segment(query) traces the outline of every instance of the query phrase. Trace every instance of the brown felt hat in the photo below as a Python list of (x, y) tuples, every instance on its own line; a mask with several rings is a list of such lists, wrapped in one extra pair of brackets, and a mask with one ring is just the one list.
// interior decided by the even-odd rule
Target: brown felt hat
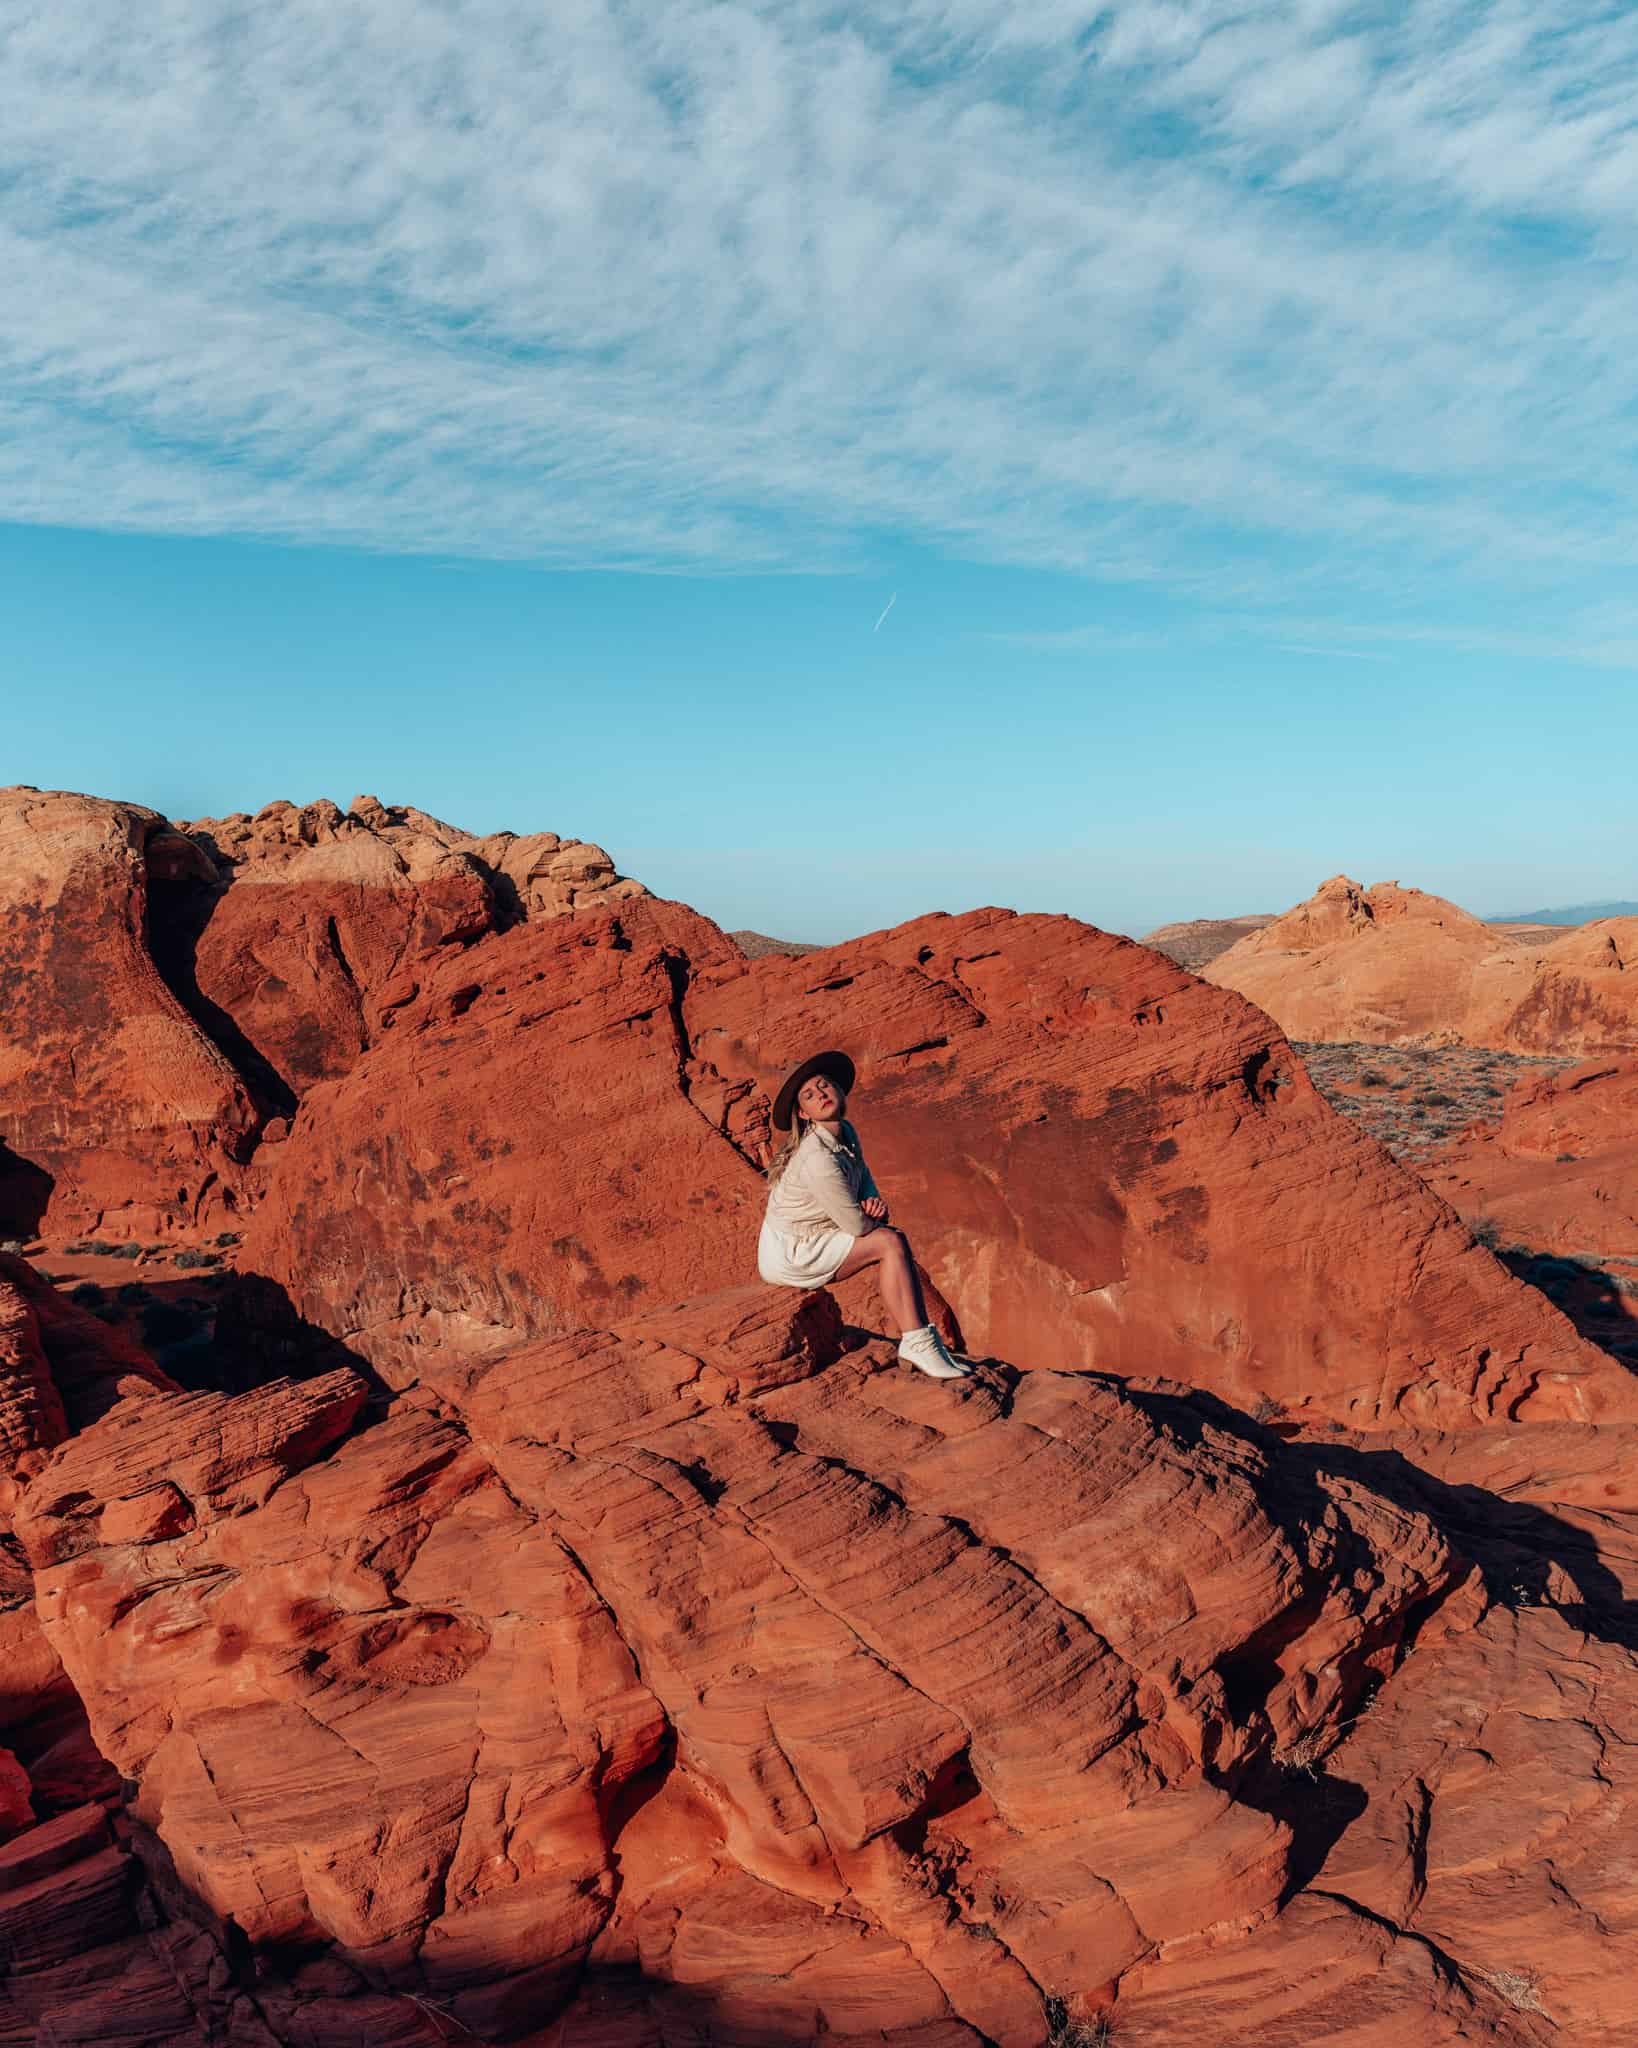
[(837, 1049), (814, 1054), (794, 1070), (780, 1088), (773, 1107), (772, 1118), (775, 1127), (781, 1131), (790, 1131), (797, 1096), (802, 1086), (813, 1076), (822, 1074), (829, 1078), (845, 1096), (854, 1086), (856, 1070), (853, 1060)]

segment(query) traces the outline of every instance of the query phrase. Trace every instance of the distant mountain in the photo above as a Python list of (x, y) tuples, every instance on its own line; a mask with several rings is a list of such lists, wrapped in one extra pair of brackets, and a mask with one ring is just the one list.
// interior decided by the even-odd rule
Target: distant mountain
[(1638, 916), (1638, 900), (1612, 900), (1489, 917), (1485, 921), (1494, 924), (1531, 924), (1561, 926), (1575, 926), (1596, 920), (1617, 917)]
[(1235, 918), (1187, 920), (1159, 927), (1145, 935), (1141, 942), (1166, 954), (1179, 965), (1195, 973), (1244, 937), (1274, 921), (1274, 913), (1264, 914), (1245, 914)]
[(820, 949), (814, 945), (773, 937), (750, 930), (738, 930), (729, 934), (746, 956), (752, 959), (776, 954), (795, 957)]

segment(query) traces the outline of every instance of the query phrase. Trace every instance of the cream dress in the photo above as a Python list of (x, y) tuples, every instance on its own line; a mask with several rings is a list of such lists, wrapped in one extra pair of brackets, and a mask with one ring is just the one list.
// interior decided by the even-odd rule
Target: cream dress
[(810, 1126), (782, 1175), (771, 1188), (758, 1242), (758, 1272), (766, 1283), (812, 1289), (829, 1283), (868, 1224), (860, 1204), (878, 1193), (851, 1124), (843, 1120), (838, 1137), (819, 1124)]

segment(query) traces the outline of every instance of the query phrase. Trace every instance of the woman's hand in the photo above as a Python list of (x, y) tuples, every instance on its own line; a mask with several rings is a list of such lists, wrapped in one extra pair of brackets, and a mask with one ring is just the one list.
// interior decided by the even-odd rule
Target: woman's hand
[(885, 1223), (888, 1218), (888, 1208), (884, 1199), (878, 1195), (861, 1200), (860, 1205), (862, 1213), (868, 1218), (877, 1223)]

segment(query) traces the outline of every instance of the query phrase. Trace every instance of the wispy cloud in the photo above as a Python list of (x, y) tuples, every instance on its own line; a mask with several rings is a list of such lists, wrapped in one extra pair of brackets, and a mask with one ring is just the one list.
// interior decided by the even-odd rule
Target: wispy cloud
[(1632, 251), (1638, 184), (1638, 15), (1555, 0), (1414, 0), (1366, 13), (1329, 0), (1231, 6), (1200, 0), (909, 0), (905, 6), (580, 0), (295, 0), (251, 10), (232, 0), (0, 0), (0, 518), (184, 532), (234, 532), (576, 562), (731, 568), (847, 560), (859, 534), (892, 530), (971, 554), (1234, 595), (1318, 563), (1331, 578), (1515, 578), (1630, 565)]
[(990, 641), (1038, 653), (1059, 654), (1111, 653), (1154, 650), (1169, 644), (1168, 636), (1162, 632), (1143, 628), (1119, 628), (1097, 623), (1090, 623), (1067, 628), (990, 632), (981, 636)]
[(1372, 662), (1392, 662), (1392, 656), (1355, 649), (1322, 646), (1304, 643), (1276, 642), (1275, 647), (1277, 651), (1329, 659), (1336, 658)]

